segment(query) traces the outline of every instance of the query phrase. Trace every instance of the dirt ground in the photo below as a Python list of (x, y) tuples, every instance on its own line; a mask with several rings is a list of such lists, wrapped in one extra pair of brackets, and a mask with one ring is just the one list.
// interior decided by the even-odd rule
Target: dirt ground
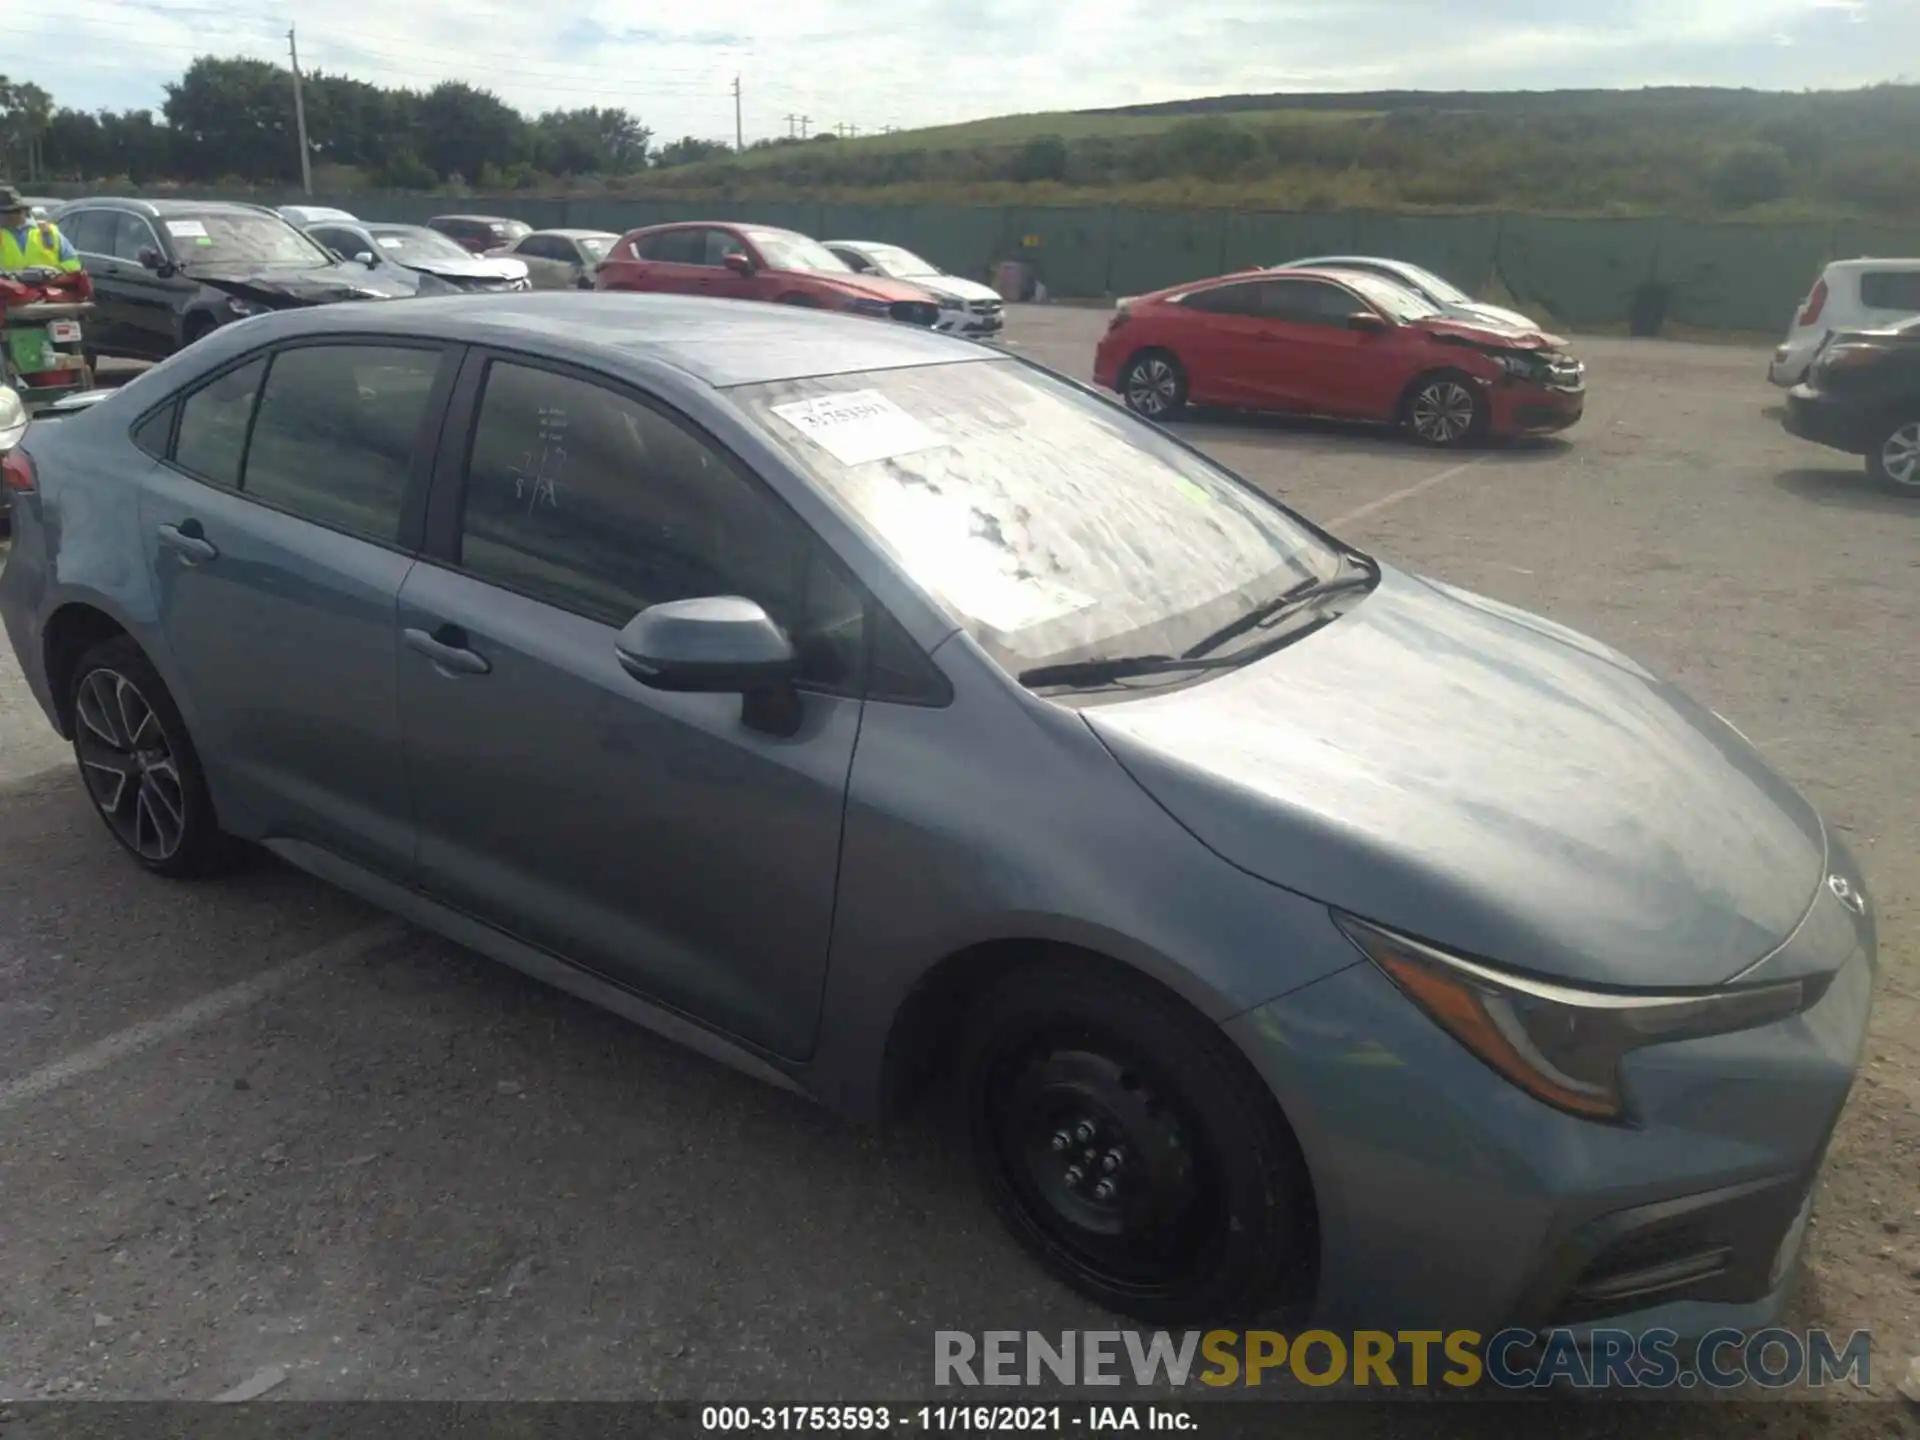
[[(0, 641), (0, 1276), (0, 1398), (209, 1398), (265, 1374), (276, 1398), (724, 1398), (837, 1400), (931, 1396), (934, 1330), (1110, 1328), (1113, 1322), (1041, 1276), (994, 1225), (947, 1133), (929, 1119), (869, 1135), (442, 942), (390, 925), (355, 901), (269, 862), (211, 887), (149, 880), (116, 853)], [(1872, 492), (1855, 462), (1783, 436), (1760, 350), (1591, 338), (1591, 408), (1566, 439), (1446, 458), (1380, 436), (1318, 426), (1214, 417), (1184, 426), (1207, 449), (1328, 526), (1401, 565), (1544, 613), (1625, 649), (1725, 714), (1818, 804), (1863, 860), (1879, 908), (1883, 966), (1868, 1053), (1819, 1193), (1797, 1323), (1873, 1332), (1874, 1394), (1887, 1398), (1920, 1336), (1920, 656), (1920, 508)], [(1016, 311), (1008, 336), (1025, 354), (1085, 377), (1103, 315), (1062, 307)], [(1909, 1419), (1894, 1401), (1805, 1420), (1797, 1433), (1885, 1433)], [(1686, 1427), (1753, 1433), (1731, 1413)]]

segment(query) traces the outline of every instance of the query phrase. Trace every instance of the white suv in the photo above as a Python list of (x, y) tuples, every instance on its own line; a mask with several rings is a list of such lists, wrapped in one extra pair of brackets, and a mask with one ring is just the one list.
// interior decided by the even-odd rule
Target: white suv
[(1887, 326), (1920, 314), (1920, 259), (1858, 259), (1829, 263), (1802, 304), (1782, 345), (1774, 351), (1768, 377), (1776, 385), (1790, 387), (1804, 381), (1811, 364), (1830, 337), (1839, 332)]

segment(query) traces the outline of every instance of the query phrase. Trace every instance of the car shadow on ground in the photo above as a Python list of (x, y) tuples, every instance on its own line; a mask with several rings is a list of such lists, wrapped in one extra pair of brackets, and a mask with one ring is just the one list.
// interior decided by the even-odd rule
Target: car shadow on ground
[(1161, 423), (1171, 432), (1189, 441), (1250, 441), (1264, 436), (1327, 438), (1367, 454), (1444, 458), (1450, 455), (1470, 457), (1491, 452), (1537, 459), (1559, 459), (1574, 442), (1563, 434), (1479, 440), (1454, 449), (1421, 446), (1395, 428), (1378, 424), (1272, 413), (1193, 408), (1176, 420)]
[(1882, 514), (1901, 514), (1920, 517), (1920, 496), (1909, 499), (1877, 489), (1864, 472), (1864, 467), (1857, 463), (1852, 467), (1797, 467), (1783, 471), (1774, 477), (1774, 483), (1784, 491), (1817, 504)]

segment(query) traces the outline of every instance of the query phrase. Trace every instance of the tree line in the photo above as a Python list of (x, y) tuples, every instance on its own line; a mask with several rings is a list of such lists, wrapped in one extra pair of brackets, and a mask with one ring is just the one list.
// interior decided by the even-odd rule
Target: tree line
[[(587, 107), (526, 116), (488, 90), (451, 80), (427, 90), (392, 88), (318, 71), (302, 76), (311, 165), (341, 167), (382, 188), (423, 189), (458, 181), (479, 188), (521, 188), (543, 177), (630, 175), (641, 170), (713, 158), (731, 147), (690, 136), (655, 148), (653, 132), (623, 107)], [(160, 112), (144, 109), (86, 111), (62, 106), (40, 86), (0, 77), (0, 174), (20, 184), (36, 179), (91, 181), (120, 176), (136, 186), (163, 180), (295, 185), (301, 176), (290, 70), (258, 59), (202, 56), (166, 88)]]

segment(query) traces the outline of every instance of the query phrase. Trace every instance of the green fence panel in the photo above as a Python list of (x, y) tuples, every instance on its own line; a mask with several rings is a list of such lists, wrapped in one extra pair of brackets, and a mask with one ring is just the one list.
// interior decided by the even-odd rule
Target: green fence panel
[(1227, 217), (1222, 271), (1233, 271), (1284, 264), (1293, 260), (1328, 254), (1349, 254), (1355, 251), (1355, 228), (1353, 215), (1334, 212), (1279, 212), (1234, 210)]
[(1003, 212), (999, 260), (1017, 260), (1031, 265), (1037, 278), (1054, 298), (1087, 298), (1105, 295), (1108, 283), (1113, 210), (1103, 206), (1070, 207), (1011, 207)]
[(1718, 330), (1774, 331), (1784, 325), (1826, 261), (1833, 238), (1830, 224), (1711, 224), (1668, 221), (1661, 236), (1655, 277), (1665, 290), (1665, 319), (1676, 323)]
[[(1835, 260), (1859, 258), (1920, 258), (1920, 228), (1909, 226), (1905, 227), (1864, 222), (1841, 222), (1835, 229), (1831, 244), (1830, 258)], [(1809, 288), (1813, 278), (1810, 274), (1807, 278)]]
[(901, 229), (883, 238), (895, 239), (949, 273), (985, 282), (991, 280), (1002, 231), (1001, 211), (995, 207), (930, 204), (908, 208), (896, 213)]
[(824, 202), (818, 206), (811, 233), (821, 240), (853, 240), (906, 245), (906, 237), (910, 232), (909, 211), (906, 207), (832, 202)]
[(1536, 313), (1541, 319), (1567, 325), (1598, 325), (1624, 322), (1633, 312), (1638, 293), (1653, 280), (1662, 222), (1655, 220), (1583, 220), (1509, 215), (1502, 217), (1496, 263), (1497, 276), (1522, 309)]
[(1473, 294), (1484, 293), (1494, 271), (1501, 221), (1498, 215), (1411, 215), (1364, 213), (1355, 216), (1355, 253), (1397, 259), (1425, 267)]
[(1223, 273), (1229, 210), (1181, 211), (1120, 210), (1113, 211), (1111, 258), (1107, 289), (1118, 296), (1135, 295)]

